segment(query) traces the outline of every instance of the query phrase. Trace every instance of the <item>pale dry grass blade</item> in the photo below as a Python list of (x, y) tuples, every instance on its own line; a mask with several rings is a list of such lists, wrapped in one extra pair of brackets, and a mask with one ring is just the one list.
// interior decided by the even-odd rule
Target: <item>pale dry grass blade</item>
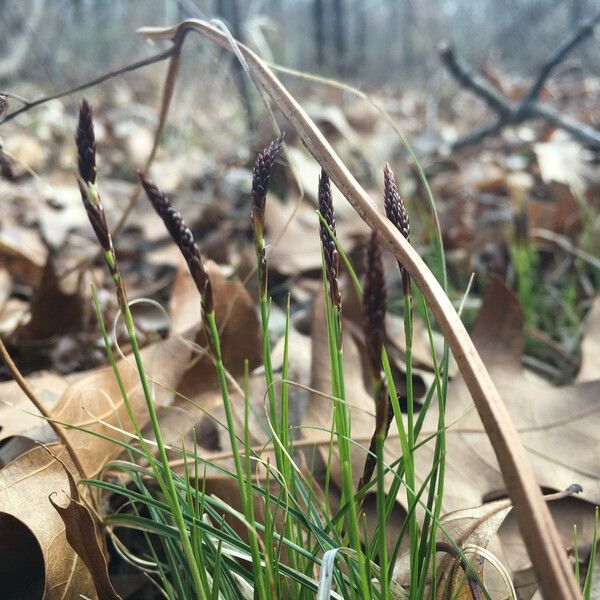
[[(509, 494), (515, 506), (515, 512), (545, 598), (582, 598), (552, 518), (543, 500), (525, 450), (503, 402), (454, 307), (433, 274), (410, 244), (384, 216), (338, 156), (315, 124), (262, 60), (246, 46), (238, 43), (237, 47), (247, 63), (251, 74), (297, 131), (302, 141), (333, 182), (370, 227), (377, 230), (386, 244), (405, 268), (425, 297), (451, 348), (471, 394), (501, 467)], [(188, 30), (196, 31), (226, 49), (230, 49), (230, 43), (226, 36), (207, 22), (191, 19), (170, 28), (144, 28), (139, 32), (148, 38), (174, 40)]]

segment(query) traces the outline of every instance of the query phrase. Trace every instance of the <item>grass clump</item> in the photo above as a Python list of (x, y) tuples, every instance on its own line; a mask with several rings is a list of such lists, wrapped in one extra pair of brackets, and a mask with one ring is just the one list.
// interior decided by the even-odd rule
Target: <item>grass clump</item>
[[(412, 341), (413, 297), (409, 275), (400, 263), (405, 320), (407, 413), (403, 415), (384, 341), (387, 297), (380, 239), (373, 232), (366, 250), (364, 290), (337, 237), (331, 185), (324, 171), (318, 183), (319, 218), (331, 390), (333, 408), (324, 497), (301, 467), (288, 431), (289, 390), (288, 371), (290, 314), (288, 301), (282, 381), (278, 382), (272, 366), (269, 327), (268, 248), (265, 231), (266, 200), (271, 170), (284, 142), (282, 137), (273, 141), (256, 159), (251, 193), (252, 225), (257, 262), (257, 284), (261, 320), (267, 404), (267, 429), (274, 447), (275, 465), (266, 464), (250, 447), (247, 368), (244, 383), (244, 431), (237, 431), (232, 397), (223, 361), (210, 278), (189, 227), (157, 185), (141, 172), (137, 174), (149, 200), (182, 253), (199, 293), (203, 322), (220, 389), (234, 466), (233, 470), (205, 461), (196, 447), (177, 449), (184, 461), (184, 474), (179, 474), (171, 467), (161, 433), (151, 388), (141, 360), (134, 324), (96, 182), (95, 149), (91, 107), (83, 102), (76, 136), (79, 158), (79, 181), (83, 202), (104, 255), (124, 317), (158, 450), (157, 456), (144, 439), (128, 403), (124, 386), (120, 387), (135, 434), (133, 440), (113, 440), (126, 450), (126, 458), (105, 467), (122, 475), (118, 481), (103, 477), (85, 482), (124, 499), (125, 509), (105, 516), (105, 524), (112, 529), (127, 528), (141, 532), (147, 548), (142, 558), (122, 550), (168, 598), (315, 598), (411, 598), (436, 597), (435, 558), (444, 481), (445, 437), (444, 411), (447, 382), (447, 351), (438, 365), (427, 306), (423, 305), (435, 368), (434, 381), (420, 414), (415, 414), (412, 368)], [(363, 300), (364, 331), (376, 416), (372, 438), (361, 464), (356, 464), (351, 415), (345, 381), (342, 301), (339, 278), (342, 261)], [(439, 430), (427, 441), (435, 441), (435, 454), (429, 473), (420, 474), (425, 483), (416, 488), (415, 455), (426, 410), (435, 395), (439, 404)], [(386, 212), (391, 222), (409, 239), (409, 219), (389, 165), (384, 170)], [(238, 511), (204, 490), (202, 479), (210, 469), (236, 482), (242, 509)], [(396, 540), (388, 539), (389, 520), (402, 487), (406, 498), (407, 518)], [(393, 581), (394, 567), (406, 538), (410, 565), (409, 582)], [(340, 461), (341, 499), (336, 510), (328, 496), (333, 462)], [(385, 439), (395, 423), (403, 452), (386, 465)], [(377, 522), (370, 532), (365, 527), (364, 498), (371, 490), (376, 494)], [(121, 380), (99, 310), (100, 327), (117, 381)], [(265, 479), (255, 479), (254, 462), (265, 466)], [(463, 552), (449, 541), (454, 553), (466, 562)], [(242, 533), (230, 524), (232, 518), (242, 524)]]

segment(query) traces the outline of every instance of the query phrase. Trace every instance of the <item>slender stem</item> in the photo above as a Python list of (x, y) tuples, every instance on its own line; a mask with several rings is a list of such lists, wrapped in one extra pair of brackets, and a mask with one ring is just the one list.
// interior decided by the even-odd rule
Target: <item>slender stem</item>
[[(178, 495), (164, 444), (156, 410), (141, 357), (132, 314), (127, 301), (121, 303), (126, 326), (148, 410), (149, 415), (159, 452), (159, 456), (163, 467), (166, 486), (170, 496), (174, 519), (178, 529), (184, 553), (188, 561), (191, 574), (196, 590), (200, 593), (203, 588), (202, 580), (190, 541), (189, 532), (185, 523)], [(122, 282), (119, 277), (119, 291), (124, 290)]]
[[(290, 449), (289, 440), (289, 408), (288, 404), (289, 396), (289, 386), (288, 382), (289, 364), (289, 342), (290, 320), (290, 296), (288, 296), (286, 311), (286, 318), (284, 342), (284, 350), (282, 372), (281, 395), (280, 433), (282, 444), (288, 453)], [(288, 486), (291, 482), (291, 470), (286, 460), (286, 472), (284, 473)]]
[[(407, 401), (407, 437), (409, 453), (410, 470), (406, 469), (407, 481), (407, 496), (409, 511), (413, 508), (415, 501), (413, 492), (408, 493), (408, 488), (415, 489), (414, 459), (413, 455), (414, 449), (414, 397), (412, 367), (412, 295), (409, 293), (405, 295), (404, 322), (406, 353), (406, 379)], [(410, 557), (411, 574), (410, 597), (417, 599), (418, 579), (419, 572), (418, 565), (418, 525), (415, 511), (409, 521)]]
[(0, 355), (5, 363), (9, 371), (19, 387), (49, 424), (63, 444), (75, 466), (82, 477), (86, 477), (87, 475), (70, 441), (63, 430), (55, 421), (44, 405), (38, 398), (23, 376), (10, 355), (1, 337), (0, 340)]
[(429, 536), (429, 543), (427, 539), (430, 517), (429, 511), (425, 516), (419, 551), (420, 579), (419, 592), (422, 598), (424, 593), (429, 565), (432, 564), (432, 600), (435, 596), (435, 578), (436, 564), (435, 560), (436, 546), (436, 536), (437, 524), (441, 514), (445, 476), (445, 406), (446, 392), (442, 380), (433, 341), (432, 329), (428, 309), (423, 298), (423, 305), (427, 328), (429, 341), (434, 367), (435, 384), (438, 398), (438, 426), (432, 468), (432, 478), (429, 490), (427, 504), (429, 509), (435, 503)]
[[(281, 441), (284, 448), (288, 451), (288, 388), (287, 383), (282, 384), (281, 397), (281, 417), (278, 419), (275, 395), (274, 377), (272, 364), (269, 331), (268, 286), (267, 260), (262, 253), (257, 260), (257, 271), (260, 300), (260, 308), (263, 343), (263, 360), (269, 405), (269, 415), (275, 433)], [(277, 468), (283, 475), (285, 484), (289, 490), (291, 484), (291, 467), (279, 443), (274, 443), (274, 448)], [(288, 347), (287, 342), (289, 334), (289, 311), (286, 320), (286, 337), (284, 363), (284, 380), (287, 380), (287, 353)], [(284, 527), (286, 537), (293, 540), (293, 529), (290, 517), (286, 515)], [(298, 569), (296, 552), (290, 551), (289, 555), (291, 568)]]
[(326, 317), (328, 328), (328, 339), (332, 379), (332, 391), (334, 396), (340, 400), (334, 403), (334, 419), (338, 442), (338, 446), (342, 475), (342, 502), (348, 506), (348, 516), (346, 520), (350, 541), (350, 545), (356, 552), (359, 571), (359, 584), (361, 588), (362, 598), (371, 598), (371, 592), (366, 569), (365, 558), (361, 548), (357, 509), (354, 493), (354, 488), (349, 440), (351, 435), (348, 409), (345, 400), (345, 393), (343, 363), (343, 352), (341, 340), (341, 324), (340, 315), (331, 305), (324, 268), (323, 269), (323, 278), (325, 294)]
[(575, 523), (573, 526), (573, 538), (574, 558), (575, 576), (578, 587), (580, 584), (580, 571), (579, 556), (579, 552), (577, 534), (577, 527)]
[(205, 315), (206, 323), (206, 330), (210, 338), (212, 348), (214, 355), (217, 374), (224, 407), (237, 478), (240, 484), (239, 488), (246, 519), (250, 522), (251, 526), (248, 531), (254, 572), (257, 580), (258, 597), (266, 599), (269, 597), (266, 590), (261, 562), (257, 533), (254, 527), (253, 512), (248, 505), (253, 501), (252, 496), (248, 494), (246, 486), (243, 482), (245, 479), (238, 447), (238, 442), (227, 383), (227, 378), (222, 359), (219, 334), (214, 311)]
[[(387, 353), (383, 348), (382, 355), (382, 359), (384, 371), (392, 405), (396, 424), (399, 434), (403, 457), (403, 468), (406, 484), (406, 494), (407, 498), (410, 545), (411, 576), (412, 576), (414, 567), (413, 562), (416, 557), (416, 553), (418, 542), (418, 536), (415, 510), (416, 504), (416, 499), (414, 491), (415, 487), (414, 464), (413, 454), (414, 448), (409, 446), (407, 433), (404, 424), (389, 360)], [(407, 351), (407, 373), (410, 354)], [(416, 588), (413, 589), (411, 584), (411, 594), (416, 594)]]
[[(386, 432), (379, 431), (376, 437), (376, 449), (377, 461), (376, 465), (377, 487), (376, 498), (377, 512), (379, 524), (379, 555), (381, 596), (382, 600), (386, 600), (390, 597), (389, 592), (387, 537), (387, 523), (385, 505), (386, 504), (384, 478), (385, 474), (384, 447)], [(381, 387), (381, 381), (375, 384), (374, 394), (375, 398), (379, 398), (379, 390)], [(382, 402), (387, 402), (387, 393), (386, 397), (381, 399)]]
[[(275, 396), (274, 379), (271, 357), (270, 341), (268, 328), (269, 316), (268, 298), (267, 277), (267, 262), (265, 257), (261, 254), (258, 258), (257, 263), (257, 269), (260, 300), (260, 311), (262, 328), (263, 346), (263, 359), (269, 406), (269, 415), (275, 434), (281, 438), (281, 433), (280, 420), (277, 415), (277, 409)], [(285, 473), (285, 466), (283, 453), (279, 444), (275, 443), (275, 452), (277, 468), (283, 473)]]

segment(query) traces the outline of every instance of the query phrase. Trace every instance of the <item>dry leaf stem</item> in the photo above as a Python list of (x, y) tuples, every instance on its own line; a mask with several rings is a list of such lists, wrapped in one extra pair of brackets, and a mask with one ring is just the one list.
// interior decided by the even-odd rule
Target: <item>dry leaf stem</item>
[[(499, 462), (509, 494), (514, 504), (519, 525), (545, 598), (552, 599), (577, 599), (581, 597), (555, 525), (542, 497), (526, 452), (508, 412), (487, 370), (454, 307), (431, 271), (413, 248), (384, 216), (338, 156), (311, 119), (261, 59), (247, 47), (238, 43), (237, 48), (246, 61), (252, 75), (296, 129), (304, 144), (341, 192), (370, 227), (377, 230), (386, 244), (413, 279), (424, 296), (449, 344), (470, 392)], [(176, 39), (186, 30), (193, 30), (209, 38), (223, 48), (230, 50), (230, 42), (226, 36), (207, 22), (191, 19), (170, 28), (143, 28), (139, 33), (153, 39)]]

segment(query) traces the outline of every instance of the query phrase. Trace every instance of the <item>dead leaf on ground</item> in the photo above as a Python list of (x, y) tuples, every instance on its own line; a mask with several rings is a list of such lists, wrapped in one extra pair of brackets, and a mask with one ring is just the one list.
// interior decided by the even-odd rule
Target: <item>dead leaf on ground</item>
[[(56, 441), (56, 434), (14, 381), (0, 382), (0, 469), (21, 454), (35, 446), (36, 442), (49, 443)], [(65, 378), (53, 372), (40, 372), (28, 378), (28, 383), (41, 402), (50, 410), (57, 402), (69, 384)]]
[[(554, 490), (561, 490), (576, 482), (583, 486), (581, 497), (591, 502), (600, 502), (600, 468), (595, 458), (600, 450), (600, 408), (597, 402), (600, 391), (600, 381), (556, 387), (524, 371), (521, 365), (523, 320), (517, 299), (501, 280), (493, 278), (485, 293), (483, 306), (472, 334), (476, 346), (494, 380), (527, 449), (540, 486)], [(444, 512), (480, 505), (486, 500), (504, 494), (505, 487), (494, 453), (462, 378), (450, 383), (447, 401), (446, 422), (448, 426)], [(422, 482), (431, 465), (434, 445), (430, 442), (419, 449), (416, 455), (418, 483)], [(437, 429), (437, 406), (434, 401), (424, 421), (422, 437)], [(583, 450), (575, 453), (571, 450), (575, 447)]]
[[(580, 559), (582, 561), (587, 560), (593, 539), (595, 508), (594, 504), (585, 501), (577, 497), (569, 497), (548, 503), (549, 508), (565, 548), (569, 550), (569, 554), (573, 559), (573, 527), (576, 526)], [(517, 573), (531, 567), (531, 562), (520, 533), (514, 513), (510, 513), (501, 526), (498, 535), (497, 554), (512, 573)]]
[(576, 197), (569, 187), (563, 183), (552, 182), (545, 186), (550, 198), (544, 201), (529, 197), (527, 198), (525, 209), (527, 217), (527, 224), (530, 229), (541, 229), (559, 233), (571, 232), (580, 228), (581, 223), (578, 204)]
[[(270, 246), (268, 257), (270, 270), (283, 276), (296, 276), (302, 273), (317, 273), (321, 268), (321, 251), (318, 230), (318, 218), (315, 207), (301, 200), (284, 203), (275, 197), (271, 196), (267, 199), (266, 224)], [(282, 239), (277, 239), (285, 229)], [(313, 185), (317, 186), (318, 178)]]
[[(0, 382), (0, 441), (15, 435), (26, 435), (30, 432), (34, 432), (40, 428), (48, 429), (49, 425), (40, 417), (39, 413), (15, 381)], [(42, 403), (50, 410), (54, 407), (69, 384), (66, 378), (56, 373), (48, 371), (41, 371), (27, 378), (29, 385)]]
[[(69, 483), (61, 465), (42, 448), (35, 448), (13, 461), (0, 472), (0, 513), (17, 520), (19, 535), (27, 535), (27, 527), (40, 549), (45, 563), (45, 586), (47, 598), (79, 598), (81, 593), (96, 598), (88, 571), (67, 543), (63, 521), (47, 499), (50, 494), (69, 488)], [(52, 417), (59, 421), (82, 427), (90, 432), (64, 428), (64, 433), (76, 453), (84, 471), (80, 474), (69, 459), (63, 446), (59, 444), (53, 446), (53, 453), (62, 459), (75, 478), (95, 476), (108, 461), (121, 453), (122, 447), (98, 437), (94, 433), (115, 437), (120, 435), (109, 426), (119, 426), (121, 422), (126, 430), (133, 431), (111, 367), (97, 370), (67, 388), (51, 412)], [(142, 358), (148, 375), (158, 382), (154, 386), (154, 396), (157, 403), (169, 401), (172, 395), (169, 390), (176, 387), (187, 365), (189, 351), (179, 339), (169, 339), (142, 350)], [(137, 371), (129, 357), (121, 360), (118, 364), (133, 412), (142, 427), (148, 420), (147, 410)], [(11, 549), (2, 546), (0, 564)]]
[(27, 285), (37, 286), (41, 280), (44, 268), (47, 262), (48, 250), (41, 241), (39, 235), (33, 230), (15, 225), (4, 224), (0, 233), (0, 260), (10, 273), (17, 276), (17, 280)]
[[(226, 368), (235, 378), (243, 374), (244, 361), (248, 359), (250, 371), (262, 362), (261, 330), (255, 304), (242, 283), (238, 279), (227, 281), (221, 270), (215, 263), (207, 261), (207, 269), (211, 278), (217, 325), (220, 333), (223, 361)], [(218, 384), (213, 363), (207, 351), (207, 340), (201, 324), (201, 314), (199, 294), (186, 266), (181, 262), (171, 293), (171, 316), (170, 335), (181, 335), (187, 332), (185, 337), (193, 339), (201, 350), (193, 356), (191, 366), (185, 374), (179, 390), (189, 398), (194, 399), (203, 391), (212, 387), (216, 388)]]
[[(79, 600), (82, 594), (91, 598), (97, 598), (92, 576), (84, 563), (72, 549), (68, 542), (63, 521), (48, 499), (49, 494), (69, 490), (69, 482), (63, 466), (43, 447), (36, 447), (18, 458), (0, 471), (0, 574), (4, 592), (10, 598), (37, 600), (45, 589), (46, 600)], [(64, 462), (72, 472), (77, 472), (64, 448), (59, 444), (50, 446), (51, 451)]]
[[(64, 427), (64, 432), (75, 450), (87, 477), (95, 476), (106, 462), (120, 454), (121, 448), (110, 441), (99, 438), (94, 433), (98, 433), (112, 437), (120, 436), (109, 425), (117, 426), (121, 422), (125, 430), (133, 432), (134, 428), (130, 421), (111, 367), (106, 367), (93, 372), (87, 377), (68, 387), (52, 412), (52, 417), (58, 421), (86, 428), (92, 433)], [(154, 400), (156, 404), (167, 404), (171, 402), (173, 394), (170, 390), (177, 387), (188, 363), (189, 351), (179, 339), (171, 338), (142, 349), (141, 356), (148, 376), (153, 380)], [(147, 407), (140, 381), (131, 355), (117, 362), (133, 413), (141, 428), (148, 422)]]
[(69, 486), (68, 502), (65, 507), (54, 498), (55, 494), (50, 494), (49, 500), (59, 514), (65, 525), (67, 539), (70, 545), (87, 567), (93, 579), (96, 590), (100, 599), (105, 600), (121, 600), (120, 596), (116, 593), (109, 578), (107, 565), (105, 540), (89, 509), (82, 501), (75, 481), (71, 472), (67, 466), (58, 459), (56, 459), (63, 468), (68, 480)]
[(53, 258), (49, 256), (43, 271), (40, 283), (36, 290), (30, 306), (30, 319), (15, 330), (12, 337), (16, 340), (33, 341), (45, 340), (51, 337), (81, 330), (83, 315), (83, 299), (76, 289), (74, 292), (63, 291), (57, 275)]

